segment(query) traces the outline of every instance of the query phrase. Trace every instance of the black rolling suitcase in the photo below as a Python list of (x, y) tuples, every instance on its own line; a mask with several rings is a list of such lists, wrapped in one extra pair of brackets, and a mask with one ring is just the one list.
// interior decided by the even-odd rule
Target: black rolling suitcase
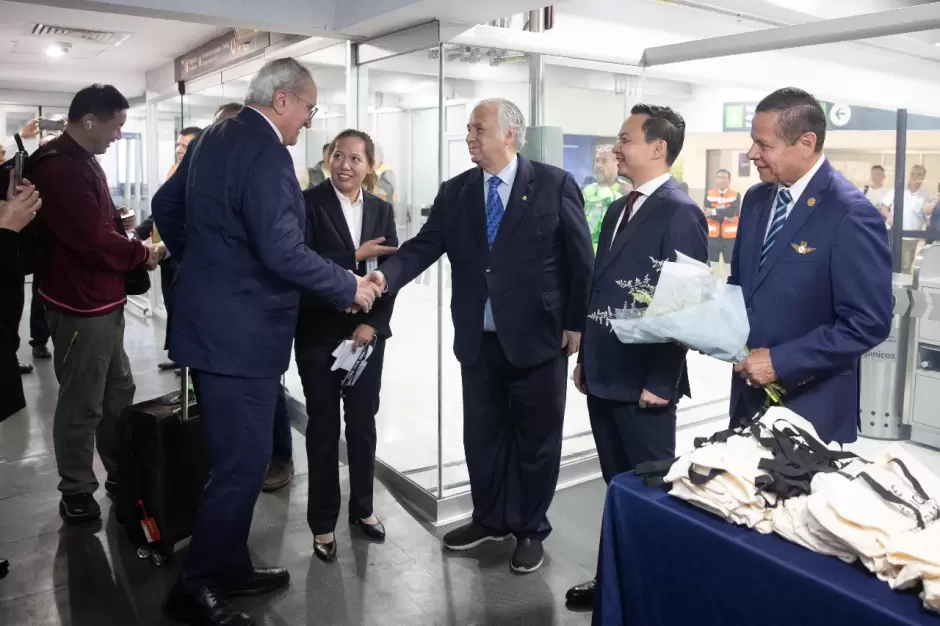
[(140, 559), (151, 559), (158, 566), (171, 558), (176, 543), (190, 536), (194, 528), (200, 497), (209, 474), (209, 457), (204, 430), (189, 382), (189, 370), (182, 368), (181, 390), (149, 401), (130, 406), (122, 412), (117, 423), (119, 445), (118, 490), (116, 506), (116, 520), (123, 525)]

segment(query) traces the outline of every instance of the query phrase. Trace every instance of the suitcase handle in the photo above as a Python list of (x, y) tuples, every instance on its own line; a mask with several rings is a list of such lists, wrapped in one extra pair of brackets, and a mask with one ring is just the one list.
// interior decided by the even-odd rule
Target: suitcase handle
[(182, 423), (190, 420), (190, 369), (185, 366), (181, 368), (180, 376), (181, 384), (179, 399), (180, 406), (173, 412)]

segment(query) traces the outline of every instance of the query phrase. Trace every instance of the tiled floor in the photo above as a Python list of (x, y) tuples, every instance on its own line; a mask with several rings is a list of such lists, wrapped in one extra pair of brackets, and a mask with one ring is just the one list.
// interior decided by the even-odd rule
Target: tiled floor
[[(295, 432), (298, 475), (289, 490), (259, 497), (249, 546), (257, 562), (288, 567), (292, 576), (291, 588), (279, 594), (238, 603), (265, 625), (436, 625), (529, 624), (536, 626), (589, 624), (590, 614), (569, 612), (563, 604), (566, 587), (589, 578), (593, 568), (604, 490), (599, 480), (558, 494), (550, 513), (555, 530), (546, 543), (548, 554), (544, 567), (530, 576), (512, 575), (508, 565), (512, 544), (487, 547), (462, 556), (442, 555), (438, 538), (450, 528), (436, 529), (420, 522), (381, 485), (376, 483), (376, 511), (386, 524), (389, 539), (383, 546), (352, 538), (346, 525), (338, 527), (339, 555), (337, 563), (328, 566), (312, 556), (312, 538), (305, 522), (307, 474), (301, 435)], [(50, 362), (38, 362), (36, 372), (24, 378), (30, 408), (0, 424), (0, 557), (11, 561), (11, 573), (0, 582), (0, 626), (123, 626), (165, 624), (159, 607), (175, 576), (180, 556), (160, 569), (138, 558), (110, 513), (109, 500), (99, 491), (103, 512), (102, 523), (64, 528), (58, 514), (57, 478), (50, 434), (57, 387)], [(138, 401), (169, 391), (177, 384), (174, 375), (157, 373), (162, 335), (157, 325), (128, 312), (126, 343), (136, 377)], [(21, 353), (22, 360), (31, 362), (27, 346)]]

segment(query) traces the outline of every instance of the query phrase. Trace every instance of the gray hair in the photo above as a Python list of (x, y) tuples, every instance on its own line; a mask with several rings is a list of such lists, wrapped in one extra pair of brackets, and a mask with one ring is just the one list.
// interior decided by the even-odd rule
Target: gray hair
[(480, 101), (475, 108), (492, 105), (496, 105), (498, 109), (500, 127), (505, 135), (511, 130), (515, 131), (515, 137), (516, 147), (518, 151), (522, 150), (526, 143), (526, 132), (527, 126), (524, 115), (518, 106), (512, 102), (508, 100), (500, 98), (490, 98)]
[(250, 82), (244, 102), (246, 106), (261, 106), (268, 107), (273, 104), (274, 96), (277, 91), (286, 91), (296, 94), (304, 90), (308, 82), (314, 80), (309, 70), (293, 58), (287, 57), (270, 61), (264, 64)]

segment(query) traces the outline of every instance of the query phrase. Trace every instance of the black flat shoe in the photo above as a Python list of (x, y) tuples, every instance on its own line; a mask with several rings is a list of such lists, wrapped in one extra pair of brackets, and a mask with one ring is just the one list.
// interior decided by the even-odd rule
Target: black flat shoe
[(290, 581), (289, 572), (283, 568), (273, 567), (271, 568), (255, 568), (252, 575), (247, 579), (235, 582), (227, 582), (221, 586), (223, 590), (228, 596), (248, 596), (265, 594), (288, 586)]
[(71, 495), (62, 495), (59, 506), (60, 514), (67, 523), (78, 523), (97, 520), (101, 515), (100, 507), (94, 498), (92, 494), (75, 494)]
[(335, 538), (334, 541), (327, 543), (314, 542), (314, 554), (322, 561), (330, 563), (335, 561), (337, 551)]
[(165, 612), (174, 621), (191, 625), (208, 626), (255, 626), (256, 622), (249, 614), (231, 607), (225, 597), (215, 590), (208, 587), (203, 587), (195, 591), (187, 591), (178, 584), (172, 589), (164, 605)]
[(377, 541), (384, 541), (386, 537), (386, 533), (385, 528), (381, 521), (377, 520), (376, 524), (368, 524), (360, 519), (349, 517), (349, 523), (351, 526), (359, 528), (367, 538)]
[(593, 605), (595, 596), (596, 579), (591, 581), (574, 586), (569, 589), (566, 594), (566, 600), (568, 604), (573, 607), (589, 607)]
[(34, 366), (30, 364), (18, 363), (19, 373), (22, 375), (31, 374), (34, 370)]

